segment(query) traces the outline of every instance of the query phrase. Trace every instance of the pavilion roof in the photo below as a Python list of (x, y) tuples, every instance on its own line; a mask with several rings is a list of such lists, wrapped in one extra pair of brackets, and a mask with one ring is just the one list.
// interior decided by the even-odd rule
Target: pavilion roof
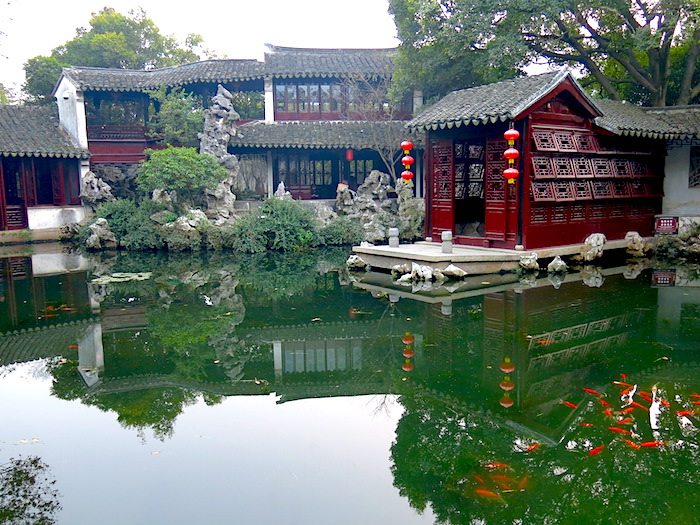
[(664, 139), (674, 139), (695, 136), (700, 132), (700, 111), (679, 110), (674, 108), (666, 108), (674, 111), (666, 111), (661, 108), (647, 108), (623, 101), (597, 100), (596, 103), (604, 115), (595, 119), (595, 125), (619, 135)]
[(70, 134), (61, 128), (54, 108), (7, 105), (0, 105), (0, 155), (5, 156), (49, 157), (64, 158), (89, 158), (90, 154), (88, 150), (79, 147)]

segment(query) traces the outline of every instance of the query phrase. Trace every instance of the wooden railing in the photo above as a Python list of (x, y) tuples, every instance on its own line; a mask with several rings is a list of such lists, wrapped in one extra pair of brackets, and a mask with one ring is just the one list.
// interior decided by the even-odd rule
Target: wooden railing
[(101, 126), (88, 126), (88, 140), (113, 140), (117, 141), (122, 140), (146, 140), (146, 126), (128, 126), (106, 125)]

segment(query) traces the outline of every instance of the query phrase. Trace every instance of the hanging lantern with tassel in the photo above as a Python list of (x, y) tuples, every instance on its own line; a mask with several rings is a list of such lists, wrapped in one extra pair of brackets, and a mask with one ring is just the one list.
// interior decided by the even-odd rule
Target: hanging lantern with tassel
[(515, 160), (519, 158), (520, 153), (514, 146), (516, 140), (520, 137), (520, 133), (512, 127), (504, 133), (504, 137), (510, 147), (505, 151), (503, 155), (507, 160), (508, 164), (508, 168), (503, 171), (503, 175), (507, 180), (507, 184), (514, 184), (519, 175), (518, 169), (514, 167)]

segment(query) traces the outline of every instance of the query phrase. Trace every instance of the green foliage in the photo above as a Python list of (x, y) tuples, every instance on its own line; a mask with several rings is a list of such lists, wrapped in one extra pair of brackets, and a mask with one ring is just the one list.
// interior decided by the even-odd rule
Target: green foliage
[(36, 456), (30, 456), (25, 458), (12, 458), (0, 466), (0, 523), (9, 525), (22, 524), (50, 525), (55, 523), (54, 514), (62, 508), (59, 502), (59, 494), (55, 487), (56, 480), (51, 477), (49, 466)]
[[(151, 250), (163, 248), (163, 243), (150, 216), (162, 209), (149, 200), (144, 200), (140, 204), (128, 199), (116, 199), (118, 200), (102, 203), (96, 211), (96, 217), (101, 217), (106, 219), (117, 240), (118, 244), (130, 250)], [(80, 236), (85, 239), (90, 232), (82, 231)]]
[(85, 28), (76, 28), (76, 35), (73, 39), (54, 49), (49, 57), (35, 57), (25, 64), (26, 81), (24, 89), (34, 103), (51, 103), (51, 94), (54, 86), (60, 75), (60, 68), (56, 69), (57, 64), (79, 66), (131, 69), (147, 69), (158, 68), (194, 62), (200, 59), (196, 51), (202, 42), (201, 36), (195, 35), (188, 35), (184, 47), (180, 46), (173, 36), (163, 36), (153, 21), (147, 17), (144, 10), (130, 11), (128, 16), (116, 12), (113, 8), (106, 7), (91, 17), (89, 30)]
[(169, 90), (162, 85), (158, 90), (149, 91), (148, 94), (155, 103), (157, 110), (150, 112), (150, 119), (148, 123), (148, 136), (160, 139), (161, 142), (172, 145), (199, 148), (199, 143), (198, 133), (202, 132), (204, 123), (203, 108), (201, 98), (191, 93), (185, 93), (182, 88), (176, 88)]
[(232, 246), (235, 250), (247, 253), (259, 253), (270, 250), (277, 251), (293, 251), (317, 245), (317, 229), (315, 225), (312, 210), (298, 202), (272, 198), (265, 201), (258, 210), (239, 219), (233, 226), (234, 233)]
[(242, 120), (252, 120), (264, 118), (264, 97), (262, 93), (254, 91), (242, 91), (240, 92), (232, 92), (232, 99), (231, 99), (233, 107)]
[(211, 156), (198, 153), (193, 147), (170, 147), (162, 150), (146, 150), (147, 159), (141, 163), (136, 181), (138, 187), (141, 191), (150, 192), (156, 189), (175, 190), (180, 198), (180, 204), (184, 206), (188, 204), (197, 205), (203, 202), (204, 189), (212, 189), (228, 175), (228, 171), (224, 168)]
[(319, 229), (319, 244), (324, 245), (359, 245), (364, 239), (364, 232), (359, 219), (346, 216), (341, 216), (332, 221), (326, 226)]

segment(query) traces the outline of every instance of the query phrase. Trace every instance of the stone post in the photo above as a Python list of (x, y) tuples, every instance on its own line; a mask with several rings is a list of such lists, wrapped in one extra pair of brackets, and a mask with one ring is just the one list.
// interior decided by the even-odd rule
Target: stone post
[(392, 247), (399, 247), (399, 229), (397, 228), (389, 228), (388, 232), (389, 238), (389, 246)]
[(453, 242), (452, 244), (453, 235), (451, 231), (441, 231), (442, 249), (442, 253), (450, 254), (453, 250)]

